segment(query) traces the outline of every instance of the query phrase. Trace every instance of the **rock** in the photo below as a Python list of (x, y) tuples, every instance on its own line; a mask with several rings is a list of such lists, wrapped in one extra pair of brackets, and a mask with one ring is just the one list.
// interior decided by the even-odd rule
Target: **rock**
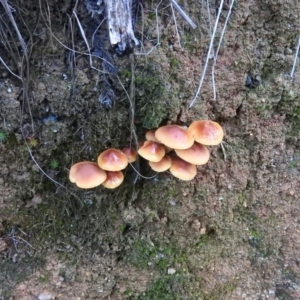
[(172, 275), (176, 273), (176, 270), (173, 268), (168, 268), (167, 273), (167, 274)]
[(55, 298), (49, 293), (45, 291), (43, 292), (38, 296), (38, 300), (50, 300)]

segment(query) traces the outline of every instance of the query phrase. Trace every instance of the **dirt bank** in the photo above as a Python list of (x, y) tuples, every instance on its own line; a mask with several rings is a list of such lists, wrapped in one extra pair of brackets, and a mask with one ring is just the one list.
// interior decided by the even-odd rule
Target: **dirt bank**
[[(300, 21), (298, 1), (269, 0), (235, 1), (214, 71), (214, 85), (212, 79), (212, 60), (210, 60), (201, 92), (193, 106), (189, 108), (199, 85), (218, 8), (219, 1), (200, 1), (182, 1), (181, 6), (198, 25), (194, 31), (176, 12), (176, 25), (168, 2), (145, 1), (137, 22), (136, 36), (143, 41), (144, 48), (135, 49), (134, 61), (111, 54), (119, 75), (109, 75), (107, 79), (115, 95), (115, 101), (109, 110), (98, 101), (106, 82), (102, 72), (102, 60), (93, 57), (93, 69), (80, 27), (73, 13), (74, 2), (49, 0), (41, 6), (34, 1), (10, 3), (17, 10), (13, 14), (30, 52), (22, 68), (18, 63), (23, 54), (19, 43), (13, 43), (14, 32), (6, 34), (11, 48), (0, 45), (2, 59), (6, 61), (11, 71), (0, 64), (0, 88), (0, 296), (4, 299), (29, 300), (66, 299), (231, 299), (300, 299), (300, 238), (299, 174), (300, 170), (300, 69), (297, 64), (293, 78), (290, 77), (297, 48)], [(99, 153), (109, 147), (121, 148), (142, 140), (147, 129), (170, 123), (188, 125), (195, 119), (211, 119), (221, 123), (226, 133), (223, 147), (210, 147), (211, 158), (208, 164), (198, 167), (197, 178), (188, 182), (178, 181), (167, 172), (150, 179), (141, 179), (134, 183), (136, 174), (131, 168), (127, 169), (125, 182), (119, 189), (111, 191), (101, 187), (86, 191), (78, 189), (68, 181), (68, 172), (72, 163), (83, 160), (95, 161)], [(229, 10), (228, 0), (222, 12), (215, 40), (215, 50)], [(91, 17), (79, 0), (77, 14), (82, 24)], [(141, 161), (139, 167), (145, 177), (153, 176), (146, 163)], [(131, 108), (134, 102), (136, 109), (133, 117)], [(21, 82), (12, 72), (26, 80)]]

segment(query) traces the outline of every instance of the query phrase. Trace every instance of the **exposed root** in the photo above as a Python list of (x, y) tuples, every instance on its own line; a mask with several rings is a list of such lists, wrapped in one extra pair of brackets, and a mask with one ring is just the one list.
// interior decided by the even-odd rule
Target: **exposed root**
[[(136, 168), (135, 170), (135, 166), (134, 168), (133, 164), (130, 163), (131, 166), (138, 175), (143, 178), (148, 180), (152, 179), (156, 177), (158, 173), (157, 173), (154, 175), (150, 177), (143, 176), (141, 173), (140, 174)], [(137, 180), (136, 178), (135, 182)]]
[(172, 2), (171, 3), (170, 7), (171, 5), (172, 14), (174, 19), (175, 29), (176, 27), (176, 32), (178, 43), (180, 48), (182, 48), (181, 45), (179, 33), (177, 23), (175, 14)]
[(213, 85), (214, 99), (215, 101), (217, 97), (216, 92), (214, 76), (214, 72), (217, 61), (218, 54), (221, 46), (222, 42), (227, 26), (232, 10), (235, 0), (232, 0), (228, 11), (224, 26), (223, 27), (220, 38), (217, 49), (214, 56), (214, 61), (212, 69), (212, 75)]
[(0, 55), (0, 60), (8, 71), (15, 77), (18, 78), (22, 83), (23, 81), (23, 79), (18, 75), (14, 73), (11, 69), (5, 62)]
[[(0, 57), (0, 60), (8, 71), (16, 78), (21, 81), (22, 85), (22, 95), (23, 105), (22, 109), (25, 109), (25, 105), (27, 105), (28, 112), (31, 118), (31, 124), (33, 132), (34, 130), (34, 125), (30, 107), (29, 100), (28, 92), (30, 76), (29, 65), (29, 60), (32, 49), (33, 44), (32, 37), (31, 33), (23, 19), (18, 8), (17, 9), (13, 8), (8, 4), (7, 0), (0, 0), (0, 2), (4, 8), (4, 12), (0, 19), (0, 40), (1, 44), (6, 51), (5, 53), (10, 57), (13, 62), (13, 66), (9, 66), (5, 61), (4, 57)], [(27, 44), (24, 38), (20, 31), (16, 21), (13, 13), (17, 14), (22, 23), (22, 27), (26, 29), (27, 39)], [(12, 70), (14, 67), (18, 70), (18, 74)], [(20, 124), (22, 124), (22, 114), (20, 120)]]
[[(157, 38), (157, 42), (149, 51), (145, 52), (136, 52), (133, 54), (138, 55), (143, 55), (147, 56), (148, 55), (155, 49), (160, 45), (160, 35), (159, 31), (158, 14), (158, 9), (162, 2), (162, 0), (161, 0), (156, 7), (155, 11), (156, 19), (156, 28)], [(142, 46), (143, 48), (143, 45)]]
[[(130, 93), (129, 97), (130, 96), (129, 100), (130, 104), (130, 108), (131, 113), (130, 114), (131, 118), (130, 127), (131, 136), (133, 139), (136, 152), (138, 151), (138, 139), (135, 128), (135, 71), (134, 60), (134, 56), (132, 53), (130, 56), (131, 70), (131, 74)], [(135, 163), (135, 167), (138, 171), (137, 172), (138, 176), (135, 178), (134, 183), (136, 183), (138, 179), (140, 168), (140, 162), (138, 157)]]
[(213, 54), (214, 39), (216, 34), (217, 29), (223, 6), (224, 0), (221, 0), (217, 17), (215, 23), (211, 38), (209, 48), (207, 55), (205, 64), (203, 70), (202, 75), (200, 79), (198, 88), (194, 97), (189, 106), (190, 109), (194, 104), (198, 97), (202, 87), (206, 73), (208, 65), (210, 59)]
[[(214, 75), (214, 71), (216, 64), (218, 55), (227, 26), (232, 10), (235, 0), (231, 0), (230, 6), (227, 15), (225, 23), (223, 27), (217, 49), (215, 52), (213, 48), (214, 46), (214, 41), (221, 13), (223, 8), (224, 0), (221, 0), (218, 11), (213, 31), (211, 35), (210, 43), (209, 48), (206, 59), (201, 78), (200, 79), (199, 83), (198, 88), (194, 97), (189, 106), (190, 109), (194, 104), (198, 97), (201, 91), (204, 80), (210, 59), (212, 58), (214, 59), (212, 71), (212, 78), (213, 86), (214, 100), (216, 100), (216, 92)], [(209, 6), (208, 9), (209, 11)]]
[(83, 206), (82, 200), (75, 194), (68, 189), (67, 187), (60, 183), (55, 180), (46, 173), (39, 164), (36, 160), (29, 146), (25, 140), (26, 145), (28, 153), (29, 153), (31, 159), (35, 164), (41, 173), (56, 185), (59, 187), (64, 189), (65, 190), (77, 199), (81, 204)]
[[(14, 246), (15, 249), (17, 253), (20, 253), (18, 244), (25, 244), (30, 247), (30, 248), (35, 249), (29, 242), (20, 236), (15, 234), (17, 233), (13, 227), (8, 235), (7, 233), (7, 237), (13, 242)], [(19, 228), (18, 227), (19, 232), (20, 230), (22, 234), (27, 235), (24, 231)], [(28, 253), (31, 257), (31, 255), (29, 251), (27, 251), (27, 255)]]
[(227, 157), (225, 149), (225, 146), (223, 146), (227, 144), (225, 142), (221, 142), (220, 146), (221, 144), (221, 146), (224, 158), (224, 161), (227, 161)]
[(197, 26), (191, 19), (178, 4), (175, 0), (170, 0), (172, 9), (173, 11), (173, 5), (174, 7), (186, 22), (190, 25), (192, 29), (196, 29), (197, 27)]
[(299, 33), (299, 38), (296, 51), (295, 54), (293, 66), (291, 72), (290, 76), (293, 80), (295, 69), (296, 69), (296, 65), (298, 60), (298, 56), (300, 47), (300, 35)]

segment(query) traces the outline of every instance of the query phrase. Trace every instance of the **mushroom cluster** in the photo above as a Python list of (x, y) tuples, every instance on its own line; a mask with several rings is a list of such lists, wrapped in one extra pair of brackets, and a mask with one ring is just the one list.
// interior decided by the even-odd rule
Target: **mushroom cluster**
[(77, 163), (71, 166), (69, 174), (69, 178), (71, 182), (76, 184), (80, 188), (87, 189), (96, 187), (102, 185), (109, 189), (113, 189), (119, 186), (124, 181), (124, 176), (122, 170), (126, 168), (129, 162), (135, 162), (137, 155), (134, 149), (130, 148), (125, 148), (121, 151), (114, 148), (110, 148), (101, 153), (98, 157), (97, 163), (86, 161)]
[(157, 172), (163, 172), (169, 170), (172, 175), (182, 180), (191, 180), (196, 176), (197, 172), (196, 166), (205, 164), (209, 161), (210, 153), (207, 146), (217, 145), (221, 143), (224, 136), (224, 132), (221, 126), (216, 122), (208, 120), (199, 120), (194, 122), (187, 128), (176, 125), (169, 125), (163, 126), (155, 130), (151, 130), (146, 133), (146, 140), (138, 151), (139, 155), (149, 161), (149, 164), (152, 169)]
[[(197, 172), (196, 166), (205, 164), (209, 161), (210, 153), (207, 146), (216, 145), (222, 142), (224, 134), (222, 127), (216, 122), (208, 120), (199, 120), (194, 122), (187, 128), (176, 125), (169, 125), (163, 126), (155, 130), (151, 130), (146, 133), (146, 141), (139, 144), (138, 154), (145, 159), (149, 161), (149, 165), (155, 172), (163, 172), (169, 170), (172, 175), (182, 180), (191, 180), (196, 176)], [(102, 185), (107, 188), (112, 189), (117, 187), (123, 182), (124, 178), (122, 170), (126, 168), (128, 164), (134, 162), (137, 158), (137, 152), (133, 149), (128, 147), (121, 150), (111, 148), (104, 151), (98, 156), (97, 163), (86, 161), (76, 163), (70, 168), (69, 178), (71, 182), (76, 184), (80, 188), (88, 189)]]

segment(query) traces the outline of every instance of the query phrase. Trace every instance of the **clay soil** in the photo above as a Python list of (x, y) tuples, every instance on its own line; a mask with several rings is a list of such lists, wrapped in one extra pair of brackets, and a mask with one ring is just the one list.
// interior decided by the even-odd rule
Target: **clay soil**
[[(78, 2), (76, 18), (73, 12), (75, 1), (11, 1), (12, 14), (28, 48), (28, 61), (24, 57), (24, 49), (7, 13), (0, 4), (2, 21), (0, 56), (10, 70), (1, 63), (0, 71), (0, 299), (30, 300), (141, 299), (253, 300), (276, 299), (285, 300), (300, 299), (300, 68), (298, 63), (291, 77), (299, 37), (300, 19), (300, 3), (296, 0), (235, 0), (214, 70), (210, 59), (201, 91), (194, 104), (190, 107), (201, 78), (220, 1), (178, 1), (198, 26), (194, 31), (176, 12), (176, 24), (168, 1), (143, 1), (143, 11), (138, 17), (136, 35), (144, 46), (135, 48), (135, 55), (119, 57), (111, 52), (118, 73), (106, 76), (116, 98), (109, 110), (98, 101), (106, 83), (102, 70), (102, 60), (94, 57), (91, 62), (83, 33), (90, 15), (84, 12), (83, 0)], [(114, 191), (100, 187), (83, 191), (67, 181), (71, 163), (86, 160), (95, 161), (99, 153), (109, 147), (122, 148), (143, 140), (147, 130), (165, 124), (188, 125), (196, 119), (211, 119), (221, 123), (226, 134), (222, 146), (209, 147), (211, 157), (207, 165), (199, 166), (196, 178), (191, 181), (180, 181), (167, 172), (155, 176), (143, 159), (135, 166), (145, 178), (138, 178), (132, 167), (127, 168), (124, 183)], [(214, 41), (215, 52), (229, 11), (230, 1), (225, 1)]]

